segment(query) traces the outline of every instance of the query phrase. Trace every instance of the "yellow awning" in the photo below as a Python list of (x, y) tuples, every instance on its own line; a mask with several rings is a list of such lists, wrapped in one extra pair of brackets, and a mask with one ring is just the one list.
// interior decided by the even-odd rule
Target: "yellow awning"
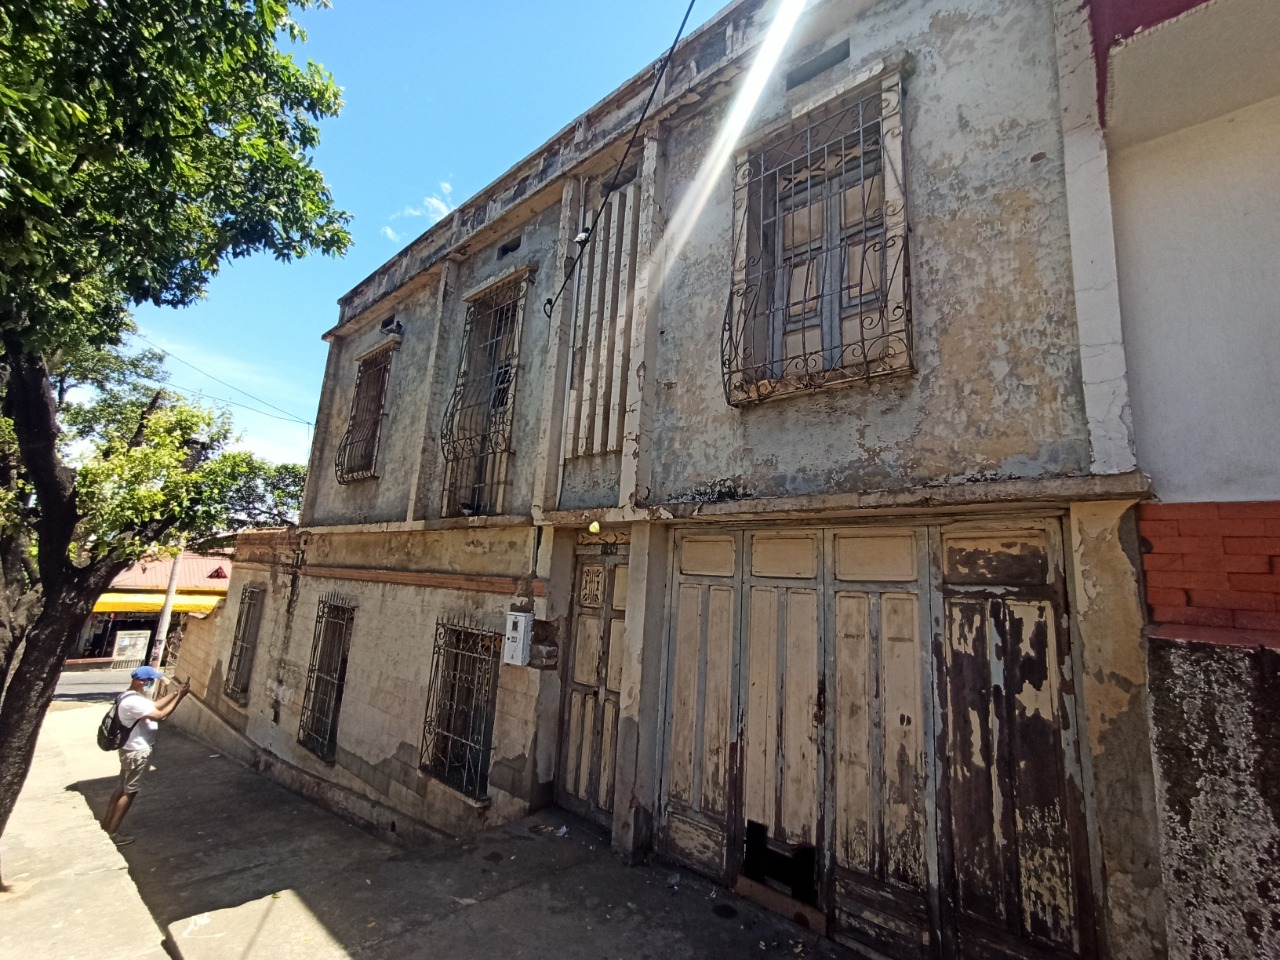
[[(158, 613), (162, 607), (165, 595), (161, 593), (141, 593), (107, 592), (100, 596), (93, 609), (94, 613)], [(218, 595), (183, 594), (179, 592), (174, 599), (173, 612), (198, 613), (210, 613), (223, 597)]]

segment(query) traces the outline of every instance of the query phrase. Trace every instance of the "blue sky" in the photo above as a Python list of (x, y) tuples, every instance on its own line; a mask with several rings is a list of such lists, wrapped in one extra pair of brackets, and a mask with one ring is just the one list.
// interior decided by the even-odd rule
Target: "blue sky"
[[(264, 410), (267, 416), (229, 405), (246, 448), (277, 462), (307, 460), (310, 427), (278, 418), (282, 409), (305, 421), (314, 421), (327, 349), (319, 336), (337, 321), (336, 300), (449, 210), (474, 194), (668, 49), (688, 0), (651, 0), (638, 4), (597, 3), (590, 0), (473, 0), (451, 4), (430, 0), (333, 0), (333, 7), (301, 16), (310, 38), (302, 53), (328, 68), (345, 91), (343, 115), (324, 124), (316, 162), (332, 186), (337, 204), (353, 214), (353, 246), (343, 260), (314, 257), (284, 265), (262, 255), (225, 266), (200, 304), (181, 310), (146, 308), (135, 312), (143, 337), (173, 354), (168, 364), (173, 385)], [(686, 34), (711, 18), (727, 0), (697, 0)], [(189, 364), (258, 398), (253, 400), (194, 370)]]

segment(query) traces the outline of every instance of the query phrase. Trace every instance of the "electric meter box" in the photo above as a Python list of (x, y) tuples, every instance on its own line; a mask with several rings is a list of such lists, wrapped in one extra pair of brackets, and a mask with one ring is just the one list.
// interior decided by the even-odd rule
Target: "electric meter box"
[(506, 616), (506, 628), (503, 646), (503, 662), (507, 664), (525, 666), (529, 665), (533, 614), (526, 612), (509, 612)]

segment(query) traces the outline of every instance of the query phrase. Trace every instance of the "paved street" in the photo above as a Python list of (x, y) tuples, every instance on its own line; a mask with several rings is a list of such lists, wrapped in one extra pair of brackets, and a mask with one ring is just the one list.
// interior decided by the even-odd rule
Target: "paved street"
[(130, 670), (95, 669), (75, 672), (68, 672), (63, 674), (56, 689), (53, 709), (58, 710), (79, 704), (92, 703), (110, 703), (114, 697), (124, 690), (130, 682)]
[(45, 727), (34, 770), (0, 849), (7, 878), (18, 879), (16, 892), (4, 896), (0, 956), (34, 955), (63, 958), (163, 956), (160, 939), (167, 931), (170, 953), (186, 958), (487, 958), (497, 956), (567, 960), (691, 960), (710, 957), (845, 957), (833, 944), (691, 875), (660, 865), (626, 868), (612, 858), (599, 832), (555, 809), (477, 837), (405, 849), (384, 843), (170, 728), (163, 730), (147, 780), (124, 829), (139, 839), (116, 850), (93, 822), (113, 787), (114, 755), (98, 751), (92, 737), (102, 709), (124, 678), (83, 674), (66, 677)]

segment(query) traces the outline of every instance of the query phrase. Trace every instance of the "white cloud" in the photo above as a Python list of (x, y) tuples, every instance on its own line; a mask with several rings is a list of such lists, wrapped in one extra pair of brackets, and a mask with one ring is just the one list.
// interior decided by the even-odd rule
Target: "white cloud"
[[(393, 221), (404, 218), (415, 218), (426, 217), (428, 227), (439, 222), (456, 208), (452, 200), (452, 185), (448, 182), (441, 182), (437, 191), (423, 198), (419, 205), (410, 205), (390, 215), (389, 219)], [(400, 242), (404, 237), (389, 226), (384, 226), (381, 231), (385, 237), (393, 242)]]

